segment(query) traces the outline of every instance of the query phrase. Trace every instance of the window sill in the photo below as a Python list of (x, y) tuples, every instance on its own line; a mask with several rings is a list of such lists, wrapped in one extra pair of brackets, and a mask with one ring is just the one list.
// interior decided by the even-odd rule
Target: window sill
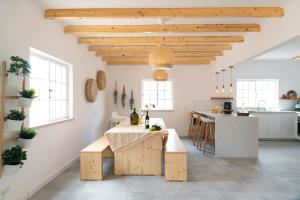
[(74, 118), (66, 118), (64, 119), (59, 120), (48, 122), (46, 122), (42, 124), (32, 126), (29, 128), (39, 128), (48, 126), (56, 124), (65, 122), (74, 120)]

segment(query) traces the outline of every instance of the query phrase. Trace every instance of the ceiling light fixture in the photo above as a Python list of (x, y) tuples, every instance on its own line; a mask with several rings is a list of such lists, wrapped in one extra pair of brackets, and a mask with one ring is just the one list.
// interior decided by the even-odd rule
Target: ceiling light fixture
[(219, 91), (219, 72), (216, 72), (216, 92), (218, 95)]
[(153, 74), (153, 79), (156, 81), (164, 81), (168, 80), (168, 72), (167, 74), (166, 70), (158, 69), (156, 69)]
[(231, 74), (231, 79), (229, 91), (231, 93), (233, 93), (234, 89), (233, 90), (233, 85), (232, 75), (233, 67), (235, 66), (229, 66)]
[(224, 93), (225, 93), (225, 71), (227, 70), (223, 69), (222, 68), (223, 79), (223, 83), (221, 92)]
[[(158, 46), (151, 51), (148, 57), (149, 61), (149, 65), (155, 68), (166, 69), (172, 68), (172, 67), (174, 63), (174, 54), (172, 50), (167, 46), (162, 43), (164, 42), (161, 42)], [(163, 19), (160, 19), (161, 29), (161, 33), (163, 33), (163, 23), (164, 23)]]
[[(161, 42), (158, 46), (151, 51), (148, 57), (149, 65), (152, 66), (155, 71), (153, 75), (153, 79), (159, 81), (164, 81), (168, 79), (168, 75), (166, 71), (164, 70), (172, 68), (174, 63), (174, 54), (172, 50), (167, 46), (162, 43)], [(163, 22), (164, 22), (161, 18), (160, 22), (161, 26), (161, 33), (163, 33)]]

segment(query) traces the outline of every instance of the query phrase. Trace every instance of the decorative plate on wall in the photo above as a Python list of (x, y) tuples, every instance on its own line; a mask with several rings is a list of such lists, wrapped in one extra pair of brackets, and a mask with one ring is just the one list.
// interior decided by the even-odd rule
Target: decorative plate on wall
[(97, 98), (97, 85), (96, 80), (92, 79), (87, 79), (85, 86), (85, 95), (88, 102), (94, 102)]
[(104, 90), (106, 87), (106, 76), (104, 71), (100, 70), (97, 72), (96, 82), (97, 80), (97, 85), (99, 90)]

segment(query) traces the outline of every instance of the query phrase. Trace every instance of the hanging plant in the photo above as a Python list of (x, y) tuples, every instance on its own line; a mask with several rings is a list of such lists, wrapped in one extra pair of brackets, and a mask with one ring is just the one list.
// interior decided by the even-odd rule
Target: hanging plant
[(134, 104), (133, 91), (132, 89), (131, 91), (131, 95), (129, 103), (130, 105), (131, 111), (133, 108)]
[(125, 106), (126, 94), (125, 89), (125, 85), (123, 85), (123, 91), (121, 97), (121, 102), (124, 109)]
[(117, 80), (115, 83), (115, 89), (113, 93), (114, 103), (117, 108), (118, 91), (117, 90)]

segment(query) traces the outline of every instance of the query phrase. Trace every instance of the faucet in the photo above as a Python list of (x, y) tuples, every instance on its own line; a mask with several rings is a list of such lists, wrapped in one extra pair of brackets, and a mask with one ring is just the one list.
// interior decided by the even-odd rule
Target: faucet
[[(261, 110), (260, 103), (262, 103), (266, 104), (266, 101), (264, 100), (260, 100), (259, 99), (258, 104), (257, 110), (260, 111)], [(265, 111), (265, 108), (264, 109)]]

